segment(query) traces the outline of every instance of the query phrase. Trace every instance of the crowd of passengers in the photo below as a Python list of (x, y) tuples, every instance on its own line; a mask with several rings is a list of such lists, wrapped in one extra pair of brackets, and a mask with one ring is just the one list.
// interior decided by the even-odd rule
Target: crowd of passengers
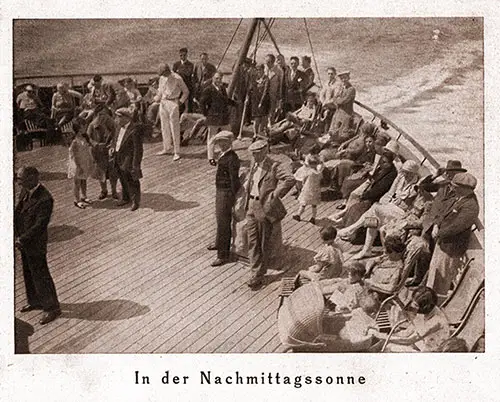
[[(451, 160), (434, 174), (423, 176), (419, 163), (402, 157), (399, 143), (391, 138), (383, 121), (379, 126), (365, 121), (355, 114), (353, 108), (356, 92), (350, 81), (350, 72), (328, 67), (328, 81), (314, 93), (315, 77), (309, 56), (302, 57), (302, 67), (297, 57), (291, 57), (287, 66), (284, 56), (265, 55), (262, 65), (249, 59), (241, 66), (233, 96), (222, 101), (212, 91), (221, 89), (223, 75), (209, 62), (207, 53), (202, 53), (199, 62), (193, 65), (187, 58), (187, 49), (182, 48), (179, 61), (171, 69), (180, 84), (176, 100), (179, 104), (180, 125), (172, 124), (173, 116), (161, 116), (159, 92), (167, 90), (159, 87), (162, 75), (171, 76), (170, 67), (162, 64), (158, 76), (150, 79), (147, 94), (141, 95), (133, 78), (126, 78), (115, 84), (106, 83), (100, 75), (95, 75), (85, 87), (85, 95), (73, 90), (64, 82), (59, 83), (52, 99), (50, 114), (46, 112), (32, 85), (27, 85), (16, 100), (22, 123), (29, 120), (50, 130), (59, 130), (71, 122), (82, 147), (93, 146), (103, 152), (91, 152), (101, 168), (97, 178), (101, 184), (100, 200), (108, 196), (106, 180), (110, 180), (112, 197), (117, 198), (117, 178), (107, 160), (107, 149), (117, 129), (113, 117), (113, 111), (127, 109), (134, 120), (149, 125), (153, 135), (164, 135), (164, 155), (172, 145), (176, 148), (176, 130), (183, 130), (184, 143), (194, 136), (201, 126), (208, 126), (207, 158), (211, 165), (216, 165), (212, 140), (217, 131), (228, 130), (241, 139), (243, 124), (234, 124), (229, 115), (234, 112), (246, 123), (254, 123), (252, 140), (265, 139), (270, 145), (287, 144), (295, 167), (295, 195), (298, 204), (292, 218), (300, 223), (310, 207), (309, 223), (316, 224), (318, 206), (324, 199), (326, 187), (329, 199), (342, 199), (335, 214), (328, 217), (330, 223), (319, 232), (324, 243), (315, 257), (313, 266), (300, 272), (300, 278), (320, 282), (334, 309), (351, 312), (361, 307), (368, 313), (372, 313), (375, 305), (396, 290), (403, 278), (408, 289), (414, 289), (411, 307), (420, 317), (414, 330), (401, 337), (400, 345), (415, 339), (423, 340), (423, 350), (435, 350), (448, 336), (445, 316), (438, 306), (447, 297), (463, 260), (472, 228), (479, 215), (479, 206), (475, 195), (476, 179), (456, 160)], [(79, 173), (75, 183), (75, 205), (82, 208), (92, 202), (87, 196), (85, 179), (91, 175), (92, 162), (74, 153), (72, 161)], [(338, 240), (349, 242), (363, 242), (363, 248), (346, 263)], [(377, 240), (382, 246), (382, 255), (374, 254), (373, 247)], [(174, 161), (181, 158), (177, 147), (174, 151)]]

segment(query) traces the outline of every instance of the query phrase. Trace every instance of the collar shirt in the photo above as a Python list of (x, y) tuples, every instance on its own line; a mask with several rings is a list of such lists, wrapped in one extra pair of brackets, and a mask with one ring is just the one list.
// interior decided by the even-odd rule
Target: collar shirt
[(33, 110), (37, 108), (38, 107), (38, 103), (37, 99), (35, 95), (31, 97), (25, 92), (22, 92), (22, 93), (18, 95), (17, 100), (18, 107), (22, 110)]
[(259, 183), (261, 178), (263, 174), (263, 170), (262, 166), (263, 162), (259, 162), (261, 163), (255, 163), (253, 169), (253, 176), (251, 177), (252, 183), (251, 189), (250, 191), (250, 195), (254, 197), (258, 197), (259, 195)]
[(333, 99), (341, 94), (343, 89), (343, 86), (340, 80), (336, 79), (332, 80), (334, 81), (329, 81), (323, 88), (320, 93), (320, 100), (322, 104), (329, 103), (333, 101)]
[(219, 158), (220, 159), (225, 155), (233, 149), (231, 148), (227, 149), (227, 150), (220, 153)]
[(121, 127), (119, 133), (116, 146), (116, 151), (120, 151), (119, 150), (123, 141), (124, 135), (130, 124), (130, 122), (125, 125), (126, 126)]
[(40, 187), (40, 183), (38, 183), (35, 187), (30, 190), (28, 190), (27, 200), (29, 200), (37, 189)]
[(160, 76), (159, 84), (158, 93), (161, 97), (161, 100), (178, 100), (182, 105), (187, 99), (189, 94), (189, 90), (181, 77), (177, 74), (172, 72), (168, 77)]

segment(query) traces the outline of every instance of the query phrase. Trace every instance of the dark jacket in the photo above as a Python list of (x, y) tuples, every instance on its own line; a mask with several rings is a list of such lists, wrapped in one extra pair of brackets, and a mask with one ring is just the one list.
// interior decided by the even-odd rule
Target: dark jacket
[(459, 257), (463, 255), (467, 248), (472, 226), (478, 218), (479, 212), (479, 205), (475, 193), (461, 199), (455, 198), (454, 202), (448, 204), (446, 209), (436, 223), (439, 229), (436, 240), (440, 245), (442, 250), (451, 257)]
[(173, 71), (181, 76), (184, 82), (188, 88), (190, 92), (192, 92), (193, 86), (193, 79), (194, 67), (193, 63), (188, 60), (185, 61), (184, 64), (179, 60), (173, 64)]
[(115, 157), (115, 162), (119, 169), (123, 171), (130, 172), (135, 179), (142, 178), (141, 164), (143, 155), (143, 142), (142, 138), (143, 132), (143, 126), (135, 123), (130, 123), (123, 138), (119, 151), (116, 151), (116, 145), (120, 130), (118, 127), (111, 146), (115, 150), (114, 159)]
[(211, 83), (211, 80), (214, 75), (216, 71), (216, 67), (210, 63), (208, 63), (204, 66), (201, 62), (194, 65), (194, 69), (193, 76), (193, 83), (195, 91), (195, 95), (199, 96), (202, 90)]
[(438, 190), (429, 210), (425, 212), (422, 218), (422, 233), (424, 234), (430, 232), (434, 224), (437, 223), (448, 209), (450, 205), (456, 201), (456, 195), (452, 186), (448, 183), (445, 183), (438, 187), (423, 185), (422, 188), (427, 191), (434, 191)]
[(229, 124), (230, 116), (230, 112), (229, 105), (235, 106), (236, 104), (233, 100), (228, 97), (226, 88), (222, 87), (218, 89), (213, 85), (209, 85), (203, 90), (200, 101), (200, 104), (202, 112), (206, 117), (206, 125), (211, 126), (221, 126)]
[(375, 169), (370, 186), (365, 190), (361, 197), (362, 200), (367, 200), (373, 203), (378, 202), (383, 195), (389, 190), (397, 175), (397, 170), (393, 163), (382, 168), (380, 165)]
[(232, 150), (230, 150), (222, 156), (217, 162), (216, 183), (216, 188), (225, 190), (230, 189), (234, 196), (235, 196), (240, 187), (239, 173), (240, 165), (240, 161), (238, 155)]
[(31, 196), (29, 200), (25, 200), (28, 193), (24, 188), (19, 195), (19, 201), (15, 207), (14, 216), (14, 228), (16, 237), (18, 237), (24, 252), (29, 255), (45, 255), (47, 251), (48, 232), (47, 230), (53, 208), (53, 199), (50, 193), (41, 183)]
[(308, 80), (303, 71), (297, 70), (294, 79), (291, 78), (291, 70), (292, 69), (288, 68), (285, 73), (286, 100), (286, 102), (292, 106), (298, 105), (304, 103), (304, 93), (305, 93)]

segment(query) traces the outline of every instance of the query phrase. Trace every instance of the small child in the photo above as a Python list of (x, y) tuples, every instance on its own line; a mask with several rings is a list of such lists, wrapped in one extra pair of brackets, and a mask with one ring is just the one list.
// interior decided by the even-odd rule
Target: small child
[(336, 247), (335, 242), (337, 231), (332, 225), (321, 229), (320, 235), (324, 243), (314, 258), (316, 264), (308, 268), (308, 270), (303, 270), (298, 273), (300, 277), (315, 281), (337, 277), (341, 274), (343, 265), (342, 252), (339, 248)]
[[(360, 306), (359, 303), (360, 297), (364, 290), (363, 284), (363, 278), (366, 272), (366, 270), (363, 264), (357, 261), (349, 262), (347, 269), (348, 273), (348, 278), (342, 279), (329, 288), (331, 295), (328, 300), (335, 305), (335, 311), (340, 312), (346, 312), (351, 311)], [(327, 289), (323, 289), (324, 292)]]
[(87, 197), (87, 178), (91, 176), (93, 165), (93, 159), (91, 151), (91, 145), (88, 137), (86, 133), (86, 125), (84, 119), (78, 118), (73, 121), (73, 129), (75, 132), (75, 136), (70, 145), (69, 150), (68, 173), (68, 178), (74, 179), (73, 186), (74, 200), (74, 204), (77, 208), (84, 209), (92, 203)]
[(312, 209), (312, 216), (310, 220), (312, 224), (316, 224), (317, 206), (320, 202), (321, 196), (321, 182), (323, 166), (318, 155), (312, 155), (310, 154), (306, 156), (303, 166), (296, 171), (295, 176), (297, 181), (302, 182), (300, 194), (298, 198), (299, 204), (299, 208), (296, 215), (291, 216), (294, 219), (300, 222), (302, 213), (304, 212), (307, 205), (311, 205)]
[(367, 272), (368, 278), (364, 280), (367, 287), (377, 292), (384, 294), (389, 294), (393, 292), (398, 284), (404, 266), (403, 261), (403, 257), (405, 249), (405, 245), (399, 237), (388, 236), (385, 240), (384, 245), (384, 254), (380, 257), (367, 263)]

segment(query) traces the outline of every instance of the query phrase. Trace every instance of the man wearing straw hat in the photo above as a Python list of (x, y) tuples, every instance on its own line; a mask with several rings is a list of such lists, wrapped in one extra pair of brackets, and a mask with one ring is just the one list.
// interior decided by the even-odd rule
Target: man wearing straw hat
[(459, 172), (453, 178), (450, 184), (454, 187), (455, 197), (443, 210), (441, 215), (434, 224), (432, 230), (432, 236), (435, 240), (436, 244), (430, 265), (427, 286), (435, 291), (440, 299), (445, 299), (450, 288), (452, 281), (457, 274), (460, 263), (460, 258), (464, 255), (467, 248), (472, 226), (478, 218), (479, 206), (474, 190), (477, 184), (476, 178), (469, 173)]
[(249, 146), (248, 150), (252, 153), (253, 161), (246, 188), (247, 197), (246, 212), (248, 241), (251, 276), (247, 284), (251, 289), (256, 290), (263, 284), (263, 277), (267, 271), (268, 260), (272, 251), (269, 247), (273, 244), (271, 237), (274, 225), (280, 222), (286, 216), (286, 210), (281, 200), (295, 184), (295, 179), (290, 170), (285, 165), (278, 162), (273, 162), (268, 156), (268, 142), (264, 140), (258, 140)]
[(240, 161), (236, 153), (232, 148), (232, 143), (234, 139), (233, 132), (227, 131), (222, 131), (215, 135), (213, 142), (220, 148), (221, 152), (217, 164), (217, 169), (215, 181), (216, 187), (216, 219), (217, 223), (216, 240), (214, 245), (207, 248), (210, 250), (217, 250), (217, 259), (210, 264), (215, 267), (227, 263), (229, 259), (232, 232), (231, 234), (232, 211), (240, 185), (239, 175)]

